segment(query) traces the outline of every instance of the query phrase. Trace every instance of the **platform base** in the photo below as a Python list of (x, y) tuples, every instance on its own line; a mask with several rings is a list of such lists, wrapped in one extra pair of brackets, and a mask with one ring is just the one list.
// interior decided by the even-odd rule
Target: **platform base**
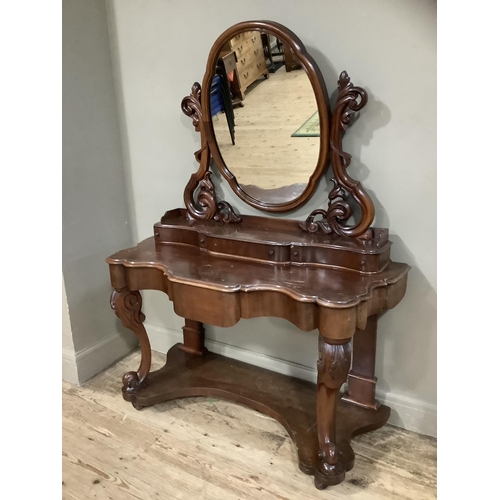
[[(341, 482), (344, 478), (319, 477), (316, 470), (318, 450), (318, 439), (316, 425), (316, 384), (281, 374), (209, 352), (199, 355), (190, 354), (181, 350), (181, 344), (177, 344), (168, 351), (166, 365), (159, 370), (149, 374), (142, 389), (135, 393), (123, 393), (124, 399), (132, 403), (138, 409), (174, 399), (185, 397), (202, 396), (212, 396), (234, 401), (250, 407), (274, 418), (284, 426), (297, 447), (299, 466), (304, 473), (316, 476), (315, 481), (318, 489)], [(390, 407), (382, 405), (375, 411), (340, 401), (337, 413), (337, 430), (336, 441), (340, 451), (340, 459), (346, 472), (353, 468), (355, 455), (350, 445), (351, 437), (380, 428), (387, 422), (390, 414)]]

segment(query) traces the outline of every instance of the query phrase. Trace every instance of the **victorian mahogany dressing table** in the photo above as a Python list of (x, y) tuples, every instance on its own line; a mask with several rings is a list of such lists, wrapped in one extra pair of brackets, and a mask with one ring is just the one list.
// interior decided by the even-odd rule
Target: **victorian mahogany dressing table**
[[(194, 83), (191, 94), (182, 101), (182, 109), (201, 135), (201, 149), (194, 154), (200, 167), (187, 184), (184, 196), (186, 208), (167, 211), (154, 228), (154, 236), (133, 247), (108, 257), (113, 290), (111, 305), (120, 320), (138, 336), (142, 353), (140, 367), (123, 375), (123, 397), (138, 409), (172, 399), (190, 396), (226, 397), (274, 417), (288, 430), (297, 447), (299, 466), (304, 473), (314, 475), (316, 488), (339, 484), (355, 463), (350, 441), (353, 436), (379, 428), (387, 422), (391, 410), (375, 400), (375, 353), (378, 313), (396, 306), (404, 296), (409, 265), (391, 262), (387, 229), (369, 227), (374, 219), (374, 205), (362, 186), (346, 173), (352, 156), (342, 150), (342, 137), (353, 115), (367, 103), (366, 91), (353, 85), (345, 71), (339, 76), (337, 100), (332, 113), (321, 72), (299, 39), (285, 27), (274, 22), (254, 21), (234, 25), (218, 38), (209, 55), (203, 86)], [(204, 346), (204, 323), (228, 328), (238, 322), (240, 318), (271, 316), (285, 318), (303, 331), (320, 330), (317, 385), (207, 352)], [(236, 146), (230, 145), (222, 127), (218, 130), (210, 112), (210, 87), (223, 47), (236, 36), (249, 32), (267, 33), (278, 38), (302, 66), (299, 72), (276, 72), (249, 92), (242, 112), (256, 112), (250, 120), (236, 113)], [(150, 374), (151, 351), (142, 313), (140, 290), (155, 289), (167, 293), (176, 313), (185, 318), (184, 342), (169, 349), (165, 367)], [(218, 199), (212, 182), (210, 168), (212, 159), (237, 195), (248, 204), (267, 212), (287, 212), (308, 201), (328, 165), (332, 164), (333, 184), (326, 209), (314, 209), (305, 221), (238, 215), (227, 202)], [(292, 89), (303, 89), (300, 96), (282, 96), (282, 102), (258, 109), (259, 97), (252, 105), (251, 94), (265, 91), (275, 77), (279, 88), (287, 88), (287, 78), (295, 78)], [(294, 111), (298, 121), (311, 116), (310, 102), (318, 111), (320, 129), (317, 137), (292, 137), (296, 124), (287, 124)], [(245, 150), (261, 153), (248, 162), (249, 153), (237, 155), (263, 126), (273, 129), (275, 139), (266, 147), (262, 138)], [(280, 159), (288, 156), (297, 162), (294, 169)], [(271, 165), (272, 149), (282, 149)], [(343, 395), (340, 390), (346, 380), (348, 389)], [(260, 173), (251, 178), (252, 168)], [(263, 116), (269, 108), (275, 114)], [(316, 152), (311, 162), (310, 149)], [(279, 100), (279, 93), (270, 93)]]

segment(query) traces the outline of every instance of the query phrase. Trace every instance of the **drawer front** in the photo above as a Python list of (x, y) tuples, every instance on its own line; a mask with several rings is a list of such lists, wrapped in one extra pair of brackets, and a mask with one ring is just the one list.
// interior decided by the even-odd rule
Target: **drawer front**
[(257, 39), (261, 39), (260, 34), (258, 31), (249, 31), (241, 33), (240, 33), (234, 37), (230, 40), (230, 47), (234, 47), (242, 43), (247, 40), (250, 40), (253, 44)]
[(257, 78), (262, 75), (266, 68), (265, 60), (262, 59), (248, 66), (241, 71), (238, 71), (240, 83), (243, 88), (245, 88), (253, 82)]
[(273, 245), (253, 242), (245, 242), (220, 238), (207, 237), (202, 245), (201, 243), (199, 248), (205, 248), (209, 251), (215, 253), (224, 254), (235, 257), (254, 259), (271, 262), (290, 262), (290, 250), (288, 246)]
[(265, 62), (263, 50), (262, 43), (254, 43), (246, 47), (245, 51), (238, 55), (237, 66), (238, 70), (241, 71), (250, 65), (255, 61), (260, 61)]
[(252, 36), (246, 38), (231, 46), (232, 50), (234, 50), (238, 58), (242, 57), (248, 53), (251, 57), (257, 57), (259, 54), (263, 56), (263, 51), (262, 40), (259, 32), (250, 32)]
[(250, 31), (245, 31), (247, 32), (240, 33), (238, 34), (230, 40), (230, 44), (232, 48), (233, 47), (239, 44), (245, 40), (252, 37), (255, 33), (259, 33), (258, 32)]
[(243, 69), (238, 71), (239, 78), (240, 84), (242, 88), (245, 88), (252, 83), (255, 77), (256, 71), (256, 65), (254, 64), (250, 64), (250, 65)]

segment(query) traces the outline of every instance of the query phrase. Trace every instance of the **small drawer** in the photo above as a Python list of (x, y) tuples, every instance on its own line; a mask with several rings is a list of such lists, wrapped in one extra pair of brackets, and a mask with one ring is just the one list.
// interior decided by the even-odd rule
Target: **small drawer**
[(235, 240), (231, 240), (219, 238), (209, 238), (206, 247), (208, 251), (229, 255), (227, 256), (241, 257), (272, 262), (285, 262), (289, 260), (289, 252), (287, 246), (269, 245), (260, 243), (246, 242)]
[(253, 31), (249, 31), (245, 32), (239, 33), (232, 38), (230, 42), (230, 46), (233, 47), (248, 39), (251, 39), (256, 37), (256, 35), (260, 36), (259, 32)]

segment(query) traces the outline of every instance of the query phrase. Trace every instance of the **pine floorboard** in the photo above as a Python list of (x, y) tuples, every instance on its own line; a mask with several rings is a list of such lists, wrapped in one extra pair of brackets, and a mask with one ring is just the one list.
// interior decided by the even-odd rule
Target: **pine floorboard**
[[(353, 440), (356, 462), (354, 469), (347, 473), (344, 483), (321, 492), (313, 487), (313, 478), (299, 471), (293, 443), (283, 427), (272, 419), (244, 406), (214, 398), (185, 398), (138, 411), (121, 398), (121, 375), (139, 365), (139, 352), (135, 351), (82, 386), (75, 386), (63, 381), (62, 395), (63, 401), (62, 499), (190, 499), (264, 499), (384, 499), (391, 498), (416, 500), (436, 498), (436, 440), (391, 426), (357, 437)], [(164, 364), (165, 355), (153, 352), (153, 370)]]

